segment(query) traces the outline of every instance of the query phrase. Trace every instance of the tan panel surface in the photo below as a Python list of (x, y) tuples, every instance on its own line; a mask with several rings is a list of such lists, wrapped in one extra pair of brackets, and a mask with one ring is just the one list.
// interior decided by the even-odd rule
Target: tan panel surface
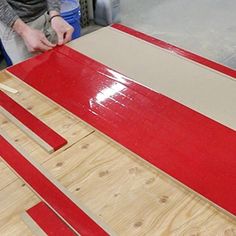
[(165, 50), (138, 39), (112, 28), (108, 27), (85, 36), (77, 40), (70, 42), (69, 46), (120, 72), (136, 81), (165, 95), (223, 124), (236, 130), (236, 81), (231, 78), (210, 70), (189, 60), (183, 58)]
[[(220, 235), (236, 235), (236, 221), (224, 214), (196, 195), (180, 186), (154, 168), (145, 163), (137, 157), (97, 132), (90, 132), (93, 130), (78, 119), (69, 114), (25, 86), (13, 78), (9, 77), (3, 83), (14, 85), (21, 92), (13, 98), (18, 102), (22, 101), (23, 106), (27, 104), (31, 106), (33, 111), (43, 120), (49, 122), (48, 125), (64, 135), (69, 141), (67, 147), (50, 155), (38, 146), (15, 126), (0, 115), (0, 126), (22, 147), (38, 162), (77, 198), (81, 201), (95, 214), (103, 220), (120, 235), (201, 235), (211, 236)], [(28, 235), (28, 230), (19, 217), (23, 210), (38, 202), (38, 198), (12, 173), (4, 164), (0, 162), (2, 170), (0, 180), (3, 184), (0, 190), (0, 235), (6, 235), (10, 232), (19, 232), (19, 235)], [(64, 130), (63, 126), (68, 120), (72, 121)], [(43, 101), (39, 110), (34, 107), (38, 104)], [(59, 121), (54, 123), (54, 118)], [(4, 182), (5, 178), (9, 180)]]

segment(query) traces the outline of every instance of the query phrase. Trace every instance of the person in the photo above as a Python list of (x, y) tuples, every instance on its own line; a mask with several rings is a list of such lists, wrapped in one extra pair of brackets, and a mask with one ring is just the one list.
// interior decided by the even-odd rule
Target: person
[(68, 24), (60, 15), (60, 0), (0, 0), (0, 38), (5, 49), (13, 64), (15, 64), (39, 53), (44, 52), (53, 48), (57, 45), (61, 45), (70, 41), (73, 33), (73, 27)]

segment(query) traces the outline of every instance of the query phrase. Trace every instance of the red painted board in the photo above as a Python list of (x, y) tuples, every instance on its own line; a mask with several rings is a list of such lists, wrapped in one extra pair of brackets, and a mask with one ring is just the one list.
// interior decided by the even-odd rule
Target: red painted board
[(115, 24), (111, 26), (116, 29), (136, 37), (152, 44), (170, 51), (184, 57), (215, 70), (220, 72), (231, 77), (236, 78), (236, 70), (230, 68), (210, 60), (198, 55), (178, 47), (161, 40), (145, 34), (143, 33), (128, 27), (121, 24)]
[(4, 160), (35, 192), (61, 217), (72, 227), (75, 231), (83, 236), (90, 236), (95, 234), (99, 236), (108, 235), (102, 228), (98, 225), (86, 214), (70, 199), (56, 186), (37, 168), (32, 164), (17, 150), (4, 138), (0, 135), (0, 155)]
[(55, 151), (59, 149), (63, 146), (67, 144), (67, 141), (62, 137), (33, 115), (17, 103), (7, 95), (1, 91), (0, 92), (0, 106), (1, 106), (28, 128), (36, 135), (46, 143), (53, 148), (54, 152)]
[(167, 97), (153, 91), (138, 84), (115, 71), (67, 47), (63, 46), (7, 69), (27, 83), (85, 121), (152, 164), (232, 214), (236, 215), (236, 185), (236, 135), (234, 131), (184, 106)]
[(43, 202), (39, 203), (33, 207), (27, 210), (28, 215), (34, 220), (37, 224), (47, 235), (52, 236), (64, 235), (65, 236), (71, 236), (76, 235), (57, 215)]

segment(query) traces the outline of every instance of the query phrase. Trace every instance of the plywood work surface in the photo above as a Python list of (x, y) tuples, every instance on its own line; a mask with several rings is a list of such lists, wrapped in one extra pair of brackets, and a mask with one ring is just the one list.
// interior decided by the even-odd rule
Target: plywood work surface
[[(236, 164), (235, 160), (236, 152), (236, 135), (235, 131), (220, 124), (159, 93), (154, 92), (130, 80), (125, 76), (66, 46), (63, 46), (31, 59), (8, 69), (12, 74), (61, 106), (134, 153), (157, 168), (203, 196), (218, 206), (236, 216), (236, 189), (231, 187), (236, 184)], [(44, 73), (41, 72), (44, 67)]]
[[(25, 85), (2, 71), (0, 75), (0, 82), (19, 90), (19, 94), (7, 94), (68, 140), (68, 145), (50, 155), (3, 116), (0, 114), (0, 124), (2, 129), (37, 162), (41, 165), (70, 192), (119, 235), (236, 235), (236, 221), (224, 214), (196, 195), (183, 188), (157, 170), (140, 160), (134, 155), (119, 146), (81, 121), (30, 89)], [(0, 235), (32, 235), (19, 216), (22, 212), (38, 203), (39, 199), (24, 183), (11, 172), (4, 162), (0, 161)]]

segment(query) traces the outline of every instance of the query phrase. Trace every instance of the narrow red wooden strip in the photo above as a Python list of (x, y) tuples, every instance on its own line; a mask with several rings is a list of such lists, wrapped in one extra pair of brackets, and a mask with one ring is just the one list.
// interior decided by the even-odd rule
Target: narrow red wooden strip
[(67, 141), (62, 137), (33, 115), (17, 103), (7, 95), (1, 91), (0, 92), (0, 106), (1, 106), (7, 111), (11, 114), (19, 121), (29, 129), (36, 135), (51, 147), (55, 151), (59, 149), (63, 146), (67, 144)]
[(236, 184), (236, 135), (234, 131), (162, 95), (148, 89), (128, 79), (124, 76), (85, 56), (69, 48), (64, 46), (12, 67), (8, 70), (30, 85), (99, 130), (142, 157), (144, 159), (218, 205), (231, 213), (236, 215), (236, 188), (231, 187)]
[(56, 236), (60, 235), (69, 236), (76, 235), (57, 215), (43, 202), (39, 203), (33, 207), (27, 210), (28, 215), (34, 220), (37, 224), (47, 235), (52, 236)]
[(113, 24), (112, 27), (123, 32), (127, 33), (136, 37), (152, 44), (160, 47), (175, 53), (181, 56), (206, 66), (220, 72), (225, 74), (234, 78), (236, 78), (236, 70), (230, 68), (210, 60), (198, 55), (178, 47), (166, 42), (143, 33), (133, 29), (121, 24)]
[(83, 236), (100, 235), (107, 235), (107, 233), (98, 225), (86, 214), (66, 195), (45, 176), (41, 171), (32, 164), (17, 150), (4, 138), (0, 135), (0, 155), (5, 161), (26, 183), (63, 219), (72, 227), (75, 231)]

